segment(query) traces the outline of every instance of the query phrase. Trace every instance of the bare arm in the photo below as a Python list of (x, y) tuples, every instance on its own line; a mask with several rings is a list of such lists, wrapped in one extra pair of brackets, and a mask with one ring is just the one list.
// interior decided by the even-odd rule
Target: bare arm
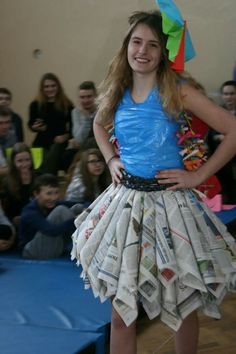
[(94, 131), (94, 134), (98, 145), (110, 170), (111, 175), (114, 183), (119, 183), (122, 177), (122, 169), (124, 169), (124, 167), (119, 158), (117, 157), (114, 146), (108, 141), (110, 137), (107, 131), (104, 126), (97, 122), (98, 118), (99, 112), (98, 112), (95, 118), (93, 127)]
[(159, 178), (165, 178), (159, 183), (175, 183), (177, 184), (169, 189), (172, 189), (194, 187), (200, 184), (216, 172), (236, 154), (236, 121), (234, 117), (222, 108), (215, 104), (191, 86), (184, 84), (182, 87), (182, 93), (184, 97), (184, 107), (186, 110), (191, 112), (217, 131), (223, 134), (224, 138), (215, 152), (203, 166), (196, 171), (192, 172), (181, 170), (168, 170), (162, 171), (156, 176)]

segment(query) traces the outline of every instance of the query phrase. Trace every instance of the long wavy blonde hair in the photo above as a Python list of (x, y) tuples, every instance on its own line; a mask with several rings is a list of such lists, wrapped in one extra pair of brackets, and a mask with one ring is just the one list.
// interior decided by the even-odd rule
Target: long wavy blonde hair
[(123, 42), (122, 46), (111, 62), (109, 66), (108, 72), (106, 77), (100, 86), (100, 93), (98, 98), (99, 106), (99, 114), (97, 118), (98, 122), (104, 125), (108, 125), (112, 123), (115, 110), (118, 103), (122, 97), (126, 88), (132, 88), (133, 81), (132, 70), (128, 62), (127, 55), (128, 46), (133, 32), (138, 24), (144, 24), (149, 27), (160, 42), (162, 54), (162, 58), (156, 73), (158, 87), (162, 98), (163, 108), (172, 116), (176, 116), (183, 108), (183, 104), (180, 92), (179, 81), (181, 79), (181, 75), (173, 71), (170, 66), (168, 59), (168, 51), (166, 47), (167, 36), (162, 32), (162, 17), (160, 11), (153, 11), (151, 12), (134, 12), (129, 18), (129, 22), (130, 26)]

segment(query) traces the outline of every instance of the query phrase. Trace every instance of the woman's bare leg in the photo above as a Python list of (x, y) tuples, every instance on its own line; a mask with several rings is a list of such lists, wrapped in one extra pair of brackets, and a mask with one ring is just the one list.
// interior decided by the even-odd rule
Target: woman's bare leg
[(196, 354), (197, 352), (198, 341), (199, 333), (199, 325), (198, 320), (197, 311), (193, 311), (190, 315), (186, 317), (181, 326), (179, 330), (176, 332), (175, 337), (175, 342), (176, 354)]
[(110, 343), (110, 354), (136, 354), (136, 322), (132, 323), (128, 328), (114, 308), (112, 308), (111, 334)]

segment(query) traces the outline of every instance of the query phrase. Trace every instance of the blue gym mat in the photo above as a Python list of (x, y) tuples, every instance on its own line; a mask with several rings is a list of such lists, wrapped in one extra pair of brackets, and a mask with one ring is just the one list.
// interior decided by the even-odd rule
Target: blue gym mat
[(4, 324), (0, 330), (1, 335), (0, 338), (0, 353), (3, 354), (76, 354), (85, 349), (91, 344), (98, 345), (103, 335), (98, 333), (82, 332), (59, 329), (42, 327), (22, 325)]
[(226, 224), (233, 221), (235, 218), (236, 220), (236, 207), (228, 210), (223, 210), (219, 212), (217, 212), (215, 213), (220, 220), (225, 224)]
[[(24, 260), (17, 254), (6, 253), (0, 255), (0, 354), (78, 354), (90, 345), (95, 344), (95, 354), (105, 354), (105, 344), (111, 313), (111, 305), (109, 301), (101, 304), (99, 300), (94, 298), (91, 290), (84, 290), (84, 284), (80, 277), (81, 269), (71, 262), (69, 258), (63, 258), (44, 261), (30, 260)], [(226, 224), (236, 218), (236, 208), (215, 214)]]
[[(49, 339), (42, 341), (40, 353), (51, 354), (67, 354), (77, 353), (90, 343), (96, 343), (96, 354), (103, 354), (106, 337), (111, 314), (111, 306), (109, 300), (102, 304), (95, 298), (90, 290), (84, 290), (84, 285), (80, 276), (81, 270), (68, 259), (60, 259), (43, 261), (29, 260), (24, 260), (17, 256), (4, 256), (0, 255), (0, 289), (1, 294), (0, 309), (0, 342), (5, 351), (0, 350), (0, 354), (38, 354), (38, 337), (44, 336)], [(58, 337), (68, 345), (65, 351), (63, 345), (58, 345), (58, 349), (53, 352), (53, 342), (58, 340)], [(13, 339), (17, 343), (16, 352), (12, 351), (13, 347), (9, 346), (9, 351), (5, 350)], [(29, 337), (31, 345), (35, 345), (35, 351), (28, 352)], [(14, 328), (15, 337), (11, 335)], [(47, 349), (48, 344), (51, 349)]]

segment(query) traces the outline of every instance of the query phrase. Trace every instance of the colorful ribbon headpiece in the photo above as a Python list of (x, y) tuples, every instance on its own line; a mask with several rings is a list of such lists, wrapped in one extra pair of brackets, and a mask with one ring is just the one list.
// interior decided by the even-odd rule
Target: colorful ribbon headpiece
[(196, 55), (190, 36), (188, 29), (186, 27), (186, 21), (184, 21), (179, 10), (172, 0), (155, 0), (160, 9), (162, 16), (162, 25), (163, 31), (168, 37), (166, 48), (168, 49), (169, 53), (168, 57), (171, 63), (171, 66), (173, 70), (180, 72), (184, 70), (184, 62), (185, 62), (191, 59)]

